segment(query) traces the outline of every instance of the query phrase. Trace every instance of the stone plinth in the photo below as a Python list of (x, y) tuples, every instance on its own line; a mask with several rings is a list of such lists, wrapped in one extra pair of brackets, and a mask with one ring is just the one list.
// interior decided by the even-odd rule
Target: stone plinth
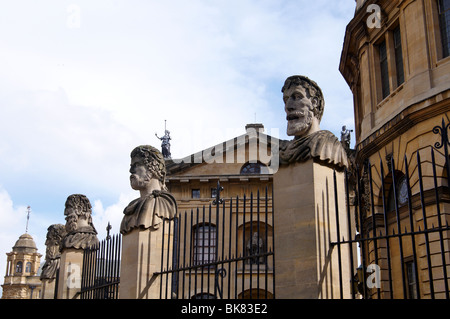
[[(120, 299), (159, 299), (161, 290), (165, 299), (166, 285), (166, 277), (164, 274), (161, 287), (161, 276), (154, 274), (162, 269), (167, 269), (167, 265), (172, 268), (172, 246), (168, 247), (168, 243), (172, 244), (173, 228), (171, 229), (169, 238), (169, 225), (174, 223), (166, 220), (163, 228), (163, 223), (160, 224), (158, 229), (147, 229), (137, 228), (128, 233), (123, 235), (122, 245), (121, 274), (119, 292)], [(170, 298), (170, 292), (171, 276), (167, 277), (168, 289), (168, 298)], [(162, 255), (163, 241), (164, 237), (164, 255)], [(163, 268), (161, 268), (161, 262), (163, 262)]]
[(56, 279), (41, 279), (42, 284), (41, 297), (43, 299), (55, 299), (55, 291)]
[(83, 249), (66, 248), (62, 251), (61, 256), (59, 275), (58, 284), (58, 288), (57, 299), (72, 299), (77, 297), (77, 293), (81, 291), (81, 280), (83, 261)]
[[(333, 169), (310, 160), (304, 162), (281, 166), (274, 176), (275, 231), (276, 297), (282, 299), (293, 299), (340, 298), (339, 286), (338, 248), (330, 246), (330, 242), (335, 242), (337, 238)], [(337, 183), (339, 219), (341, 237), (348, 234), (347, 215), (345, 200), (345, 194), (344, 173), (336, 171)], [(349, 249), (345, 246), (341, 246), (342, 269), (348, 269), (349, 257)], [(351, 291), (348, 287), (351, 278), (346, 272), (343, 276), (344, 292)]]

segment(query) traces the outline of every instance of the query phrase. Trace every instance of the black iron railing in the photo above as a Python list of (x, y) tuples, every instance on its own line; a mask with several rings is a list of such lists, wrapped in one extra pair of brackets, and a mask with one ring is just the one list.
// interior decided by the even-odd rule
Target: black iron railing
[[(219, 197), (222, 187), (218, 184), (215, 200), (208, 206), (178, 214), (172, 222), (174, 231), (172, 243), (163, 243), (163, 251), (161, 271), (156, 274), (160, 276), (161, 286), (160, 297), (165, 299), (170, 298), (184, 299), (191, 298), (215, 298), (226, 299), (249, 298), (274, 298), (275, 277), (274, 268), (274, 255), (272, 199), (269, 195), (266, 188), (264, 196), (260, 196), (260, 192), (255, 196), (225, 199)], [(168, 245), (173, 248), (172, 253), (172, 265), (166, 253)], [(171, 276), (171, 286), (167, 282)], [(162, 285), (165, 280), (167, 285)], [(162, 286), (166, 287), (163, 292)]]
[(120, 271), (121, 245), (121, 234), (110, 236), (109, 233), (107, 238), (103, 240), (97, 245), (84, 249), (81, 285), (81, 290), (79, 294), (80, 299), (118, 299), (119, 295)]
[[(344, 245), (359, 245), (360, 262), (358, 269), (342, 269), (339, 260), (339, 273), (342, 277), (342, 271), (350, 271), (353, 281), (351, 294), (352, 298), (404, 299), (421, 298), (449, 298), (449, 285), (448, 270), (450, 266), (450, 228), (448, 223), (450, 208), (448, 139), (447, 134), (449, 126), (443, 122), (441, 127), (436, 127), (432, 132), (441, 134), (443, 141), (435, 144), (435, 148), (429, 147), (418, 150), (409, 159), (405, 154), (402, 163), (395, 163), (394, 156), (388, 157), (388, 162), (384, 165), (383, 161), (377, 166), (367, 162), (362, 169), (356, 168), (354, 177), (356, 183), (350, 183), (350, 172), (346, 171), (346, 193), (348, 224), (355, 218), (357, 226), (356, 230), (349, 229), (348, 234), (344, 234), (331, 243), (333, 247), (338, 249)], [(354, 265), (357, 258), (350, 248), (349, 265)], [(349, 205), (352, 184), (355, 197), (355, 205)], [(438, 153), (441, 158), (438, 164), (436, 159)], [(386, 174), (384, 170), (385, 165), (390, 169)], [(443, 147), (444, 153), (436, 151)], [(372, 175), (376, 170), (377, 180)], [(341, 229), (337, 218), (337, 228)]]

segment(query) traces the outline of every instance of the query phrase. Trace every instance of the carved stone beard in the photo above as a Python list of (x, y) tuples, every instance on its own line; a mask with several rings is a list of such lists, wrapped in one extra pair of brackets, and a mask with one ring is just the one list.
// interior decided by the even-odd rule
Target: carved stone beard
[(46, 256), (45, 258), (46, 260), (55, 259), (59, 257), (60, 257), (60, 248), (59, 244), (52, 243), (46, 246)]
[(306, 134), (311, 127), (313, 120), (314, 116), (313, 112), (308, 110), (308, 111), (303, 112), (303, 116), (298, 118), (297, 119), (288, 121), (287, 128), (287, 135), (290, 136), (302, 136)]
[(65, 228), (68, 234), (69, 233), (76, 231), (78, 227), (78, 219), (76, 216), (72, 215), (66, 217), (66, 223)]

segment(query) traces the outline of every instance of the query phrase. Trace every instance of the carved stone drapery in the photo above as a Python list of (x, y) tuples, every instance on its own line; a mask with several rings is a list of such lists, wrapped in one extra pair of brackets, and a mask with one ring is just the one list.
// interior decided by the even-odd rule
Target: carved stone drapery
[(303, 162), (312, 158), (317, 159), (331, 165), (336, 165), (340, 167), (347, 167), (348, 165), (347, 153), (342, 144), (334, 134), (325, 130), (321, 130), (307, 136), (297, 137), (291, 141), (280, 141), (280, 164), (283, 165), (291, 164), (297, 162)]
[(45, 244), (46, 246), (46, 251), (45, 262), (42, 268), (40, 279), (55, 279), (57, 271), (59, 269), (60, 263), (61, 252), (60, 252), (62, 241), (66, 234), (65, 226), (61, 224), (55, 224), (48, 227), (48, 230)]

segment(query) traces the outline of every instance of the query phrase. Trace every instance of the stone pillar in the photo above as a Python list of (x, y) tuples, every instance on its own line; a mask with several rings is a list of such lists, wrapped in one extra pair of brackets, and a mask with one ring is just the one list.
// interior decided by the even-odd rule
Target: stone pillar
[(173, 221), (166, 220), (159, 225), (158, 229), (149, 228), (145, 229), (141, 228), (135, 228), (130, 232), (123, 235), (122, 244), (121, 270), (119, 292), (120, 299), (159, 299), (161, 291), (163, 300), (166, 295), (166, 286), (167, 288), (167, 298), (171, 299), (171, 275), (168, 276), (154, 275), (158, 272), (172, 267)]
[(41, 279), (42, 284), (41, 297), (43, 299), (55, 299), (55, 297), (56, 279)]
[[(276, 298), (311, 299), (321, 298), (325, 299), (340, 298), (339, 283), (338, 249), (329, 245), (337, 240), (336, 216), (333, 172), (333, 168), (319, 164), (312, 159), (308, 161), (282, 166), (274, 176), (275, 244)], [(336, 172), (337, 180), (338, 204), (340, 231), (341, 239), (343, 234), (347, 237), (348, 232), (344, 177), (344, 172)], [(349, 258), (349, 246), (341, 246), (342, 269), (348, 270)], [(342, 282), (344, 286), (344, 298), (349, 297), (350, 274), (344, 270)]]
[(63, 250), (61, 254), (60, 268), (59, 273), (58, 286), (57, 299), (73, 299), (81, 289), (81, 278), (83, 263), (83, 257), (84, 253), (83, 249), (68, 248)]

